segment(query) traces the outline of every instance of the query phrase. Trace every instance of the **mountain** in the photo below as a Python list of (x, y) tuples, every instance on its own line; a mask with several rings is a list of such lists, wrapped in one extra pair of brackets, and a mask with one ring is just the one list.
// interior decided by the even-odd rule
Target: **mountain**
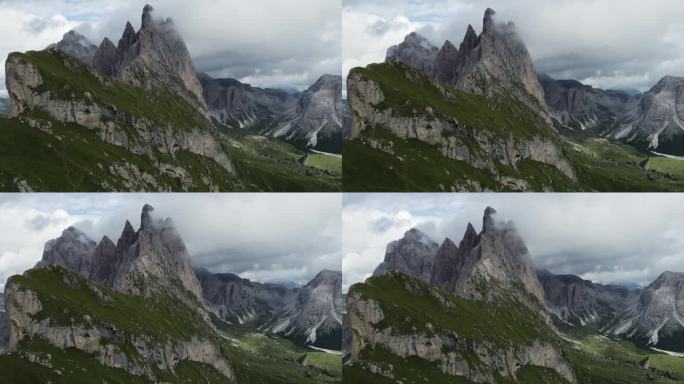
[(417, 229), (413, 228), (406, 232), (402, 239), (392, 242), (387, 245), (384, 261), (378, 265), (373, 273), (376, 276), (392, 271), (399, 271), (424, 281), (429, 282), (433, 267), (433, 262), (438, 248), (438, 244), (434, 242), (425, 234)]
[(626, 310), (636, 303), (639, 297), (640, 290), (616, 285), (604, 285), (593, 283), (573, 275), (556, 275), (546, 270), (538, 270), (537, 274), (542, 285), (547, 306), (553, 317), (561, 322), (575, 326), (594, 326), (601, 329), (624, 314)]
[(564, 125), (575, 130), (596, 130), (600, 132), (609, 131), (619, 126), (626, 116), (632, 113), (637, 106), (641, 96), (621, 91), (597, 89), (574, 80), (555, 80), (547, 75), (540, 75), (539, 80), (543, 87), (545, 100), (549, 109), (557, 120)]
[(170, 377), (184, 378), (188, 369), (233, 381), (235, 374), (233, 363), (225, 355), (201, 299), (200, 285), (190, 267), (190, 260), (184, 245), (169, 219), (155, 221), (151, 216), (152, 208), (147, 205), (142, 210), (140, 228), (135, 232), (128, 221), (116, 246), (105, 236), (96, 247), (83, 233), (72, 228), (65, 230), (61, 237), (46, 243), (43, 258), (36, 267), (19, 276), (9, 278), (5, 287), (6, 308), (9, 327), (8, 352), (39, 366), (36, 370), (54, 369), (68, 376), (78, 375), (69, 359), (77, 358), (92, 366), (92, 373), (132, 380), (158, 381)]
[(298, 96), (282, 90), (272, 89), (264, 89), (245, 84), (233, 79), (214, 79), (206, 74), (200, 74), (199, 78), (203, 88), (203, 96), (208, 106), (210, 115), (223, 124), (235, 128), (254, 128), (259, 130), (271, 128), (282, 119), (291, 114), (296, 105)]
[(337, 271), (322, 271), (304, 287), (288, 287), (281, 285), (255, 283), (232, 274), (215, 274), (203, 269), (197, 269), (196, 273), (201, 284), (205, 300), (216, 314), (224, 321), (235, 324), (247, 324), (270, 333), (282, 335), (293, 340), (302, 345), (310, 345), (339, 350), (341, 342), (341, 310), (343, 306), (341, 287), (341, 273)]
[[(478, 37), (470, 26), (459, 50), (447, 42), (437, 56), (438, 62), (434, 74), (417, 70), (401, 62), (394, 61), (351, 70), (347, 81), (349, 105), (352, 113), (352, 139), (345, 142), (352, 157), (345, 165), (345, 191), (387, 190), (411, 190), (454, 191), (563, 189), (577, 180), (577, 175), (563, 149), (563, 145), (552, 126), (542, 98), (543, 94), (526, 48), (515, 32), (513, 24), (494, 24), (492, 10), (487, 10), (483, 22), (483, 31)], [(540, 172), (551, 177), (538, 178)], [(372, 168), (362, 164), (375, 163)]]
[[(11, 52), (6, 61), (6, 86), (11, 103), (0, 102), (0, 112), (8, 107), (7, 117), (1, 116), (0, 144), (0, 154), (0, 191), (263, 191), (340, 190), (341, 158), (318, 154), (313, 161), (302, 161), (309, 151), (251, 132), (230, 131), (214, 120), (216, 109), (208, 108), (202, 86), (185, 43), (170, 19), (157, 19), (150, 5), (143, 8), (140, 28), (136, 31), (129, 21), (116, 44), (106, 37), (96, 49), (81, 35), (73, 31), (65, 34), (61, 41), (41, 51)], [(323, 118), (317, 136), (322, 144), (328, 140), (327, 133), (336, 132)], [(298, 101), (287, 98), (279, 108), (293, 111), (287, 115), (294, 119)], [(303, 111), (302, 121), (318, 122), (320, 108), (311, 107), (313, 112)]]
[[(642, 348), (635, 329), (627, 330), (629, 324), (667, 325), (650, 334), (661, 340), (666, 335), (671, 351), (680, 351), (682, 343), (677, 314), (684, 275), (667, 272), (642, 292), (623, 287), (595, 284), (570, 275), (555, 275), (546, 270), (535, 271), (525, 244), (512, 223), (497, 220), (494, 209), (486, 208), (480, 233), (469, 223), (458, 246), (446, 238), (435, 254), (430, 283), (395, 269), (350, 286), (347, 298), (347, 317), (345, 321), (345, 381), (364, 383), (417, 382), (512, 383), (679, 383), (684, 372), (678, 357)], [(638, 317), (624, 318), (621, 336), (612, 331), (604, 334), (617, 319), (639, 307)]]
[(272, 133), (272, 135), (297, 144), (303, 147), (336, 153), (341, 153), (342, 121), (342, 110), (341, 89), (342, 85), (341, 76), (324, 75), (300, 95), (295, 112), (290, 119), (281, 123)]
[(200, 78), (204, 89), (204, 96), (211, 116), (221, 123), (234, 129), (249, 128), (262, 134), (279, 138), (303, 148), (312, 148), (323, 151), (341, 153), (342, 106), (341, 95), (341, 76), (323, 75), (306, 90), (300, 93), (292, 93), (281, 90), (263, 89), (245, 84), (233, 79), (214, 79), (203, 73)]
[(576, 382), (575, 373), (557, 340), (556, 331), (549, 319), (543, 301), (543, 293), (525, 246), (511, 223), (495, 221), (495, 210), (487, 208), (483, 217), (483, 228), (479, 235), (471, 224), (458, 247), (447, 238), (436, 253), (429, 284), (398, 270), (370, 277), (365, 283), (355, 284), (349, 290), (347, 304), (351, 337), (349, 371), (371, 383), (370, 378), (419, 382), (428, 378), (442, 382), (461, 380), (465, 382), (525, 382), (522, 371), (542, 372), (562, 382)]
[(403, 42), (397, 45), (392, 46), (387, 50), (385, 62), (397, 61), (402, 62), (428, 74), (433, 72), (434, 61), (438, 52), (438, 48), (432, 45), (427, 39), (415, 32), (412, 32), (406, 36)]
[(642, 344), (678, 352), (684, 352), (684, 296), (684, 273), (664, 272), (652, 283), (641, 292), (636, 303), (614, 323), (609, 326), (608, 333), (618, 336), (634, 340)]
[(608, 137), (631, 144), (640, 149), (649, 150), (672, 155), (684, 155), (682, 143), (682, 127), (677, 106), (681, 103), (680, 98), (684, 84), (684, 78), (666, 76), (647, 92), (637, 94), (616, 90), (605, 90), (597, 89), (574, 80), (554, 80), (548, 76), (541, 75), (540, 80), (544, 86), (546, 102), (556, 119), (563, 125), (576, 130), (593, 130), (598, 135)]
[(93, 65), (93, 60), (98, 47), (93, 44), (83, 35), (73, 30), (71, 30), (63, 35), (62, 40), (57, 43), (51, 44), (46, 49), (53, 49), (61, 51), (68, 55), (76, 58), (89, 65)]

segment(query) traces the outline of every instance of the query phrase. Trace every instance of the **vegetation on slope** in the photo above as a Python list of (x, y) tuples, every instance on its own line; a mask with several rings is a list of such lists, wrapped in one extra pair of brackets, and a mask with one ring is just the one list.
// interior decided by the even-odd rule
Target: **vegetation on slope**
[[(95, 102), (112, 106), (119, 112), (152, 122), (157, 126), (182, 131), (197, 129), (213, 134), (233, 163), (237, 171), (233, 175), (211, 159), (182, 150), (172, 157), (153, 149), (152, 157), (136, 155), (124, 148), (103, 142), (96, 132), (77, 125), (57, 122), (42, 110), (25, 111), (20, 119), (0, 117), (0, 191), (26, 190), (59, 192), (84, 191), (335, 191), (341, 190), (341, 175), (317, 164), (306, 166), (298, 162), (306, 152), (282, 142), (243, 132), (222, 132), (200, 112), (182, 98), (165, 89), (150, 91), (128, 85), (110, 77), (98, 74), (87, 68), (85, 64), (58, 51), (47, 50), (38, 52), (14, 53), (17, 59), (36, 65), (44, 83), (35, 91), (50, 92), (50, 98), (91, 104)], [(122, 128), (133, 143), (143, 140), (133, 127), (123, 124)], [(44, 130), (29, 126), (27, 119), (39, 122)]]

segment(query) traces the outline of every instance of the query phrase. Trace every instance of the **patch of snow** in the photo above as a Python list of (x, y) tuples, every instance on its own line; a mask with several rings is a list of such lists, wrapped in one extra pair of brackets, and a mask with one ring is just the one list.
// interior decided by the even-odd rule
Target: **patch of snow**
[(312, 152), (319, 154), (336, 157), (341, 158), (342, 158), (342, 154), (338, 154), (325, 152), (312, 149), (308, 149)]
[(656, 351), (659, 352), (664, 353), (668, 355), (679, 357), (683, 357), (684, 359), (684, 353), (681, 353), (675, 352), (659, 349), (652, 347), (650, 347), (651, 349)]
[(309, 346), (309, 348), (319, 351), (331, 354), (338, 355), (342, 356), (342, 352), (340, 351), (326, 349), (312, 346)]
[(684, 157), (677, 156), (660, 153), (655, 151), (651, 151), (653, 154), (664, 157), (677, 160), (684, 161)]

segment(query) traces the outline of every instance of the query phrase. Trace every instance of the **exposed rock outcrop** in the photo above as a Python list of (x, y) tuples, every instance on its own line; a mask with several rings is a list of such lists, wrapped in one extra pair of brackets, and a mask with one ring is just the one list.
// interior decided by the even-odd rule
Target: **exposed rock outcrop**
[(94, 241), (90, 240), (85, 233), (73, 227), (69, 227), (63, 231), (59, 238), (48, 241), (45, 245), (41, 261), (35, 267), (47, 265), (58, 265), (87, 277), (89, 276), (92, 266), (93, 254), (97, 245)]
[(415, 228), (406, 232), (403, 238), (392, 242), (387, 245), (384, 261), (374, 269), (373, 275), (380, 275), (392, 271), (399, 271), (429, 283), (433, 268), (433, 263), (438, 248), (438, 244), (431, 240), (426, 234)]
[[(519, 301), (528, 305), (530, 310), (545, 318), (548, 317), (544, 299), (544, 292), (538, 279), (530, 256), (524, 242), (518, 233), (512, 221), (504, 222), (496, 221), (496, 211), (488, 206), (484, 214), (482, 231), (477, 235), (473, 226), (469, 224), (462, 240), (457, 248), (448, 238), (438, 250), (431, 280), (432, 285), (468, 299), (496, 301), (501, 293), (515, 296)], [(441, 269), (446, 267), (447, 271)]]
[(279, 138), (304, 148), (314, 148), (324, 151), (341, 153), (342, 121), (341, 76), (323, 75), (305, 91), (297, 93), (289, 93), (282, 90), (257, 88), (233, 79), (214, 79), (205, 74), (201, 74), (200, 79), (204, 88), (204, 97), (209, 108), (210, 115), (218, 121), (232, 128), (249, 128), (263, 134)]
[(439, 50), (434, 46), (425, 38), (416, 32), (413, 32), (406, 36), (403, 42), (397, 45), (388, 48), (385, 60), (389, 62), (394, 61), (399, 61), (411, 66), (424, 72), (430, 75), (433, 71), (434, 62)]
[[(212, 159), (228, 171), (233, 171), (233, 165), (213, 132), (213, 128), (208, 120), (201, 115), (194, 112), (185, 118), (197, 120), (191, 124), (184, 126), (175, 121), (162, 121), (131, 110), (123, 110), (120, 105), (91, 93), (97, 90), (85, 91), (78, 99), (73, 92), (69, 97), (58, 95), (46, 86), (45, 74), (33, 58), (22, 54), (14, 53), (9, 55), (6, 64), (6, 84), (11, 100), (10, 116), (21, 118), (32, 118), (28, 114), (40, 111), (47, 113), (51, 118), (64, 123), (73, 123), (96, 131), (101, 139), (108, 143), (123, 147), (133, 153), (156, 159), (155, 150), (174, 157), (178, 151), (185, 150)], [(113, 85), (100, 74), (69, 57), (54, 53), (45, 55), (57, 55), (54, 59), (63, 61), (64, 66), (79, 74), (84, 81), (88, 81), (106, 93)]]
[(585, 280), (573, 275), (555, 275), (546, 270), (538, 270), (537, 274), (544, 291), (545, 300), (550, 312), (557, 320), (576, 326), (592, 325), (602, 327), (612, 322), (621, 315), (629, 308), (635, 304), (639, 296), (639, 290), (615, 285), (604, 285)]
[(82, 61), (87, 64), (92, 65), (96, 51), (98, 47), (93, 44), (83, 35), (73, 30), (71, 30), (63, 35), (62, 40), (57, 43), (49, 45), (46, 49), (55, 49), (61, 51)]
[(266, 331), (288, 337), (299, 343), (319, 346), (325, 348), (340, 349), (341, 343), (342, 311), (344, 305), (341, 288), (341, 272), (324, 270), (303, 287), (286, 287), (282, 285), (255, 283), (232, 274), (213, 274), (206, 270), (198, 269), (196, 273), (200, 281), (205, 301), (216, 314), (225, 321), (235, 324), (249, 324)]
[(682, 337), (684, 337), (684, 273), (664, 272), (652, 283), (641, 292), (637, 301), (630, 306), (621, 317), (606, 328), (607, 332), (614, 335), (632, 339), (643, 344), (677, 352), (684, 353), (684, 349), (681, 344)]
[[(532, 160), (553, 166), (560, 172), (572, 180), (576, 179), (575, 171), (564, 154), (547, 121), (540, 117), (538, 121), (532, 121), (525, 123), (538, 128), (538, 134), (531, 136), (523, 136), (510, 132), (502, 132), (496, 127), (477, 128), (464, 123), (456, 114), (446, 115), (430, 106), (424, 110), (402, 111), (402, 105), (388, 103), (383, 86), (391, 87), (390, 83), (384, 85), (364, 75), (363, 71), (351, 71), (347, 81), (349, 106), (352, 114), (351, 139), (359, 139), (365, 130), (377, 127), (385, 128), (399, 138), (420, 140), (436, 147), (445, 157), (465, 162), (471, 166), (497, 174), (497, 163), (516, 169), (521, 160)], [(406, 66), (394, 64), (394, 70), (403, 72), (407, 80), (419, 87), (423, 87), (441, 95), (448, 102), (459, 103), (453, 89)]]

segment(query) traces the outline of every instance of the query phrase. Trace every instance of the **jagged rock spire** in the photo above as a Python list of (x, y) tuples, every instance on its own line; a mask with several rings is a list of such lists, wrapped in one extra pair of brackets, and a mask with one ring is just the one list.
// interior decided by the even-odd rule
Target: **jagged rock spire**
[(483, 231), (486, 232), (489, 230), (494, 229), (495, 224), (494, 217), (495, 216), (497, 212), (495, 209), (491, 207), (487, 207), (485, 210), (483, 218)]
[(496, 13), (493, 9), (489, 8), (487, 8), (484, 15), (483, 22), (483, 33), (487, 33), (493, 30), (494, 26), (494, 22), (493, 17)]
[(141, 218), (141, 224), (140, 228), (141, 230), (152, 229), (152, 224), (153, 226), (152, 219), (150, 213), (150, 212), (154, 211), (154, 209), (151, 205), (147, 204), (145, 204), (142, 209)]
[(152, 17), (152, 13), (154, 9), (151, 5), (147, 4), (146, 4), (143, 9), (142, 20), (142, 29), (149, 29), (154, 27), (153, 19)]

